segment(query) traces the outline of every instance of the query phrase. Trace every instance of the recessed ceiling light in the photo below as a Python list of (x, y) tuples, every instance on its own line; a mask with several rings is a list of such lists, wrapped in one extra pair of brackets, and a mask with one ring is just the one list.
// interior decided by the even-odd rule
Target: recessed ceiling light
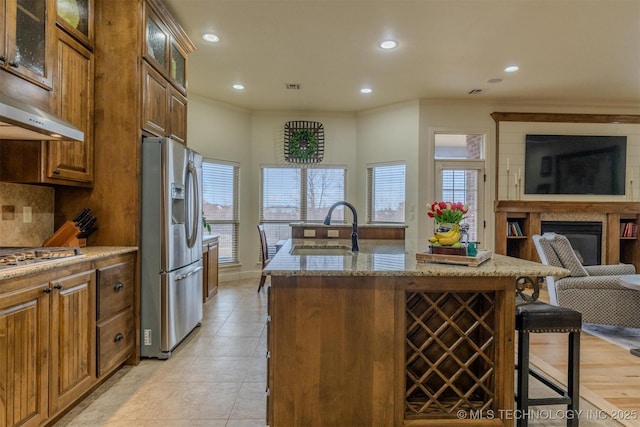
[(211, 33), (207, 33), (202, 36), (202, 37), (205, 41), (213, 43), (219, 42), (220, 40), (220, 38), (215, 34)]
[(380, 43), (379, 46), (384, 49), (392, 49), (397, 47), (398, 45), (398, 43), (394, 40), (385, 40)]
[(244, 85), (240, 84), (234, 84), (232, 87), (237, 90), (243, 90), (245, 89)]
[(360, 89), (360, 92), (364, 94), (368, 94), (372, 92), (372, 89), (370, 88), (364, 88)]
[(504, 69), (504, 71), (510, 73), (515, 72), (519, 70), (519, 67), (514, 65), (513, 66), (509, 66)]

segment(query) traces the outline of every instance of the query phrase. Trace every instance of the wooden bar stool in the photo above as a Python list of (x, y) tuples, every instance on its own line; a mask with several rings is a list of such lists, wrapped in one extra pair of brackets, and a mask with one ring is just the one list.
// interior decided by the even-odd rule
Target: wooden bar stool
[[(580, 342), (580, 334), (582, 322), (582, 316), (580, 312), (566, 308), (549, 305), (538, 301), (526, 303), (518, 297), (516, 311), (516, 329), (518, 333), (518, 341), (516, 401), (518, 426), (527, 427), (529, 406), (554, 405), (567, 405), (567, 426), (575, 427), (579, 425), (578, 415), (580, 394), (579, 390)], [(534, 370), (529, 368), (529, 333), (568, 333), (568, 360), (567, 385), (566, 389)], [(537, 379), (560, 395), (556, 397), (542, 398), (530, 398), (529, 393), (529, 374)]]

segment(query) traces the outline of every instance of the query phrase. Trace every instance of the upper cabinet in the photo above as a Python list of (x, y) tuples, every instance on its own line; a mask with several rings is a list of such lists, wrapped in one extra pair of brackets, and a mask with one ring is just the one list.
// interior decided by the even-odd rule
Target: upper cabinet
[(93, 22), (94, 4), (94, 0), (56, 0), (56, 4), (57, 16), (56, 21), (58, 25), (86, 46), (93, 47), (94, 29)]
[(53, 48), (55, 41), (54, 31), (55, 27), (54, 11), (54, 0), (0, 0), (0, 5), (5, 13), (2, 17), (2, 32), (0, 42), (0, 67), (4, 70), (19, 77), (48, 90), (52, 88), (53, 72), (55, 61), (55, 49)]
[(175, 86), (182, 94), (186, 95), (186, 80), (187, 54), (193, 51), (194, 47), (191, 42), (182, 32), (180, 28), (162, 6), (153, 1), (144, 2), (144, 30), (143, 57)]
[[(94, 55), (83, 39), (59, 26), (53, 34), (58, 37), (53, 49), (57, 60), (53, 69), (53, 81), (52, 90), (48, 90), (52, 112), (84, 132), (84, 142), (64, 140), (38, 141), (21, 141), (7, 140), (0, 143), (0, 180), (13, 182), (62, 185), (80, 187), (92, 187), (94, 178), (94, 129), (93, 125), (94, 109)], [(20, 0), (20, 5), (26, 1)]]
[(142, 103), (142, 128), (152, 135), (162, 137), (170, 137), (179, 142), (186, 144), (187, 101), (186, 92), (187, 54), (193, 51), (194, 47), (181, 28), (168, 13), (161, 4), (156, 1), (149, 1), (144, 3), (144, 33), (142, 51), (142, 55), (145, 60), (142, 69)]

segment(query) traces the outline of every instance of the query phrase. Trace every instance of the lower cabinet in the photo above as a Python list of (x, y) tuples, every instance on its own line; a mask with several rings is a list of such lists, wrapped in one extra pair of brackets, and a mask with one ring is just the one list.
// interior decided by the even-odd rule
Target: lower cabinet
[(0, 295), (0, 385), (1, 400), (7, 404), (0, 406), (3, 426), (39, 426), (50, 417), (76, 400), (95, 384), (95, 272), (91, 270), (43, 282), (36, 280), (27, 289), (14, 293)]
[(99, 377), (103, 377), (118, 367), (133, 354), (135, 343), (135, 330), (133, 309), (134, 293), (134, 260), (133, 255), (127, 255), (103, 267), (97, 268), (98, 293), (97, 316), (97, 372)]
[(0, 280), (0, 426), (39, 426), (48, 423), (79, 400), (107, 374), (112, 372), (134, 354), (135, 341), (133, 304), (135, 252), (93, 262), (86, 262), (27, 276)]
[(49, 370), (48, 365), (50, 296), (45, 290), (50, 291), (49, 283), (35, 283), (23, 290), (0, 295), (0, 403), (0, 425), (9, 427), (14, 426), (38, 426), (48, 418), (49, 409), (48, 400), (48, 384)]
[(50, 331), (50, 388), (49, 386), (51, 408), (49, 413), (54, 413), (58, 410), (64, 408), (76, 400), (96, 382), (95, 342), (95, 271), (92, 270), (50, 281), (51, 292)]
[(218, 288), (218, 263), (219, 247), (218, 236), (217, 236), (207, 238), (203, 244), (203, 264), (204, 268), (203, 277), (203, 302), (206, 302), (210, 298), (217, 294)]

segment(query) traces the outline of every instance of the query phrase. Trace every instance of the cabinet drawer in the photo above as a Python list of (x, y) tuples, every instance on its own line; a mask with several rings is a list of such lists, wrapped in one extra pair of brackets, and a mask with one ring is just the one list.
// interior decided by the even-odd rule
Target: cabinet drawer
[(132, 305), (133, 305), (134, 278), (133, 261), (130, 260), (102, 268), (97, 270), (98, 295), (97, 314), (97, 320), (104, 319)]
[(99, 377), (110, 371), (114, 367), (126, 360), (133, 352), (135, 340), (134, 332), (133, 311), (131, 308), (105, 321), (98, 324), (97, 330), (98, 340), (98, 375)]

